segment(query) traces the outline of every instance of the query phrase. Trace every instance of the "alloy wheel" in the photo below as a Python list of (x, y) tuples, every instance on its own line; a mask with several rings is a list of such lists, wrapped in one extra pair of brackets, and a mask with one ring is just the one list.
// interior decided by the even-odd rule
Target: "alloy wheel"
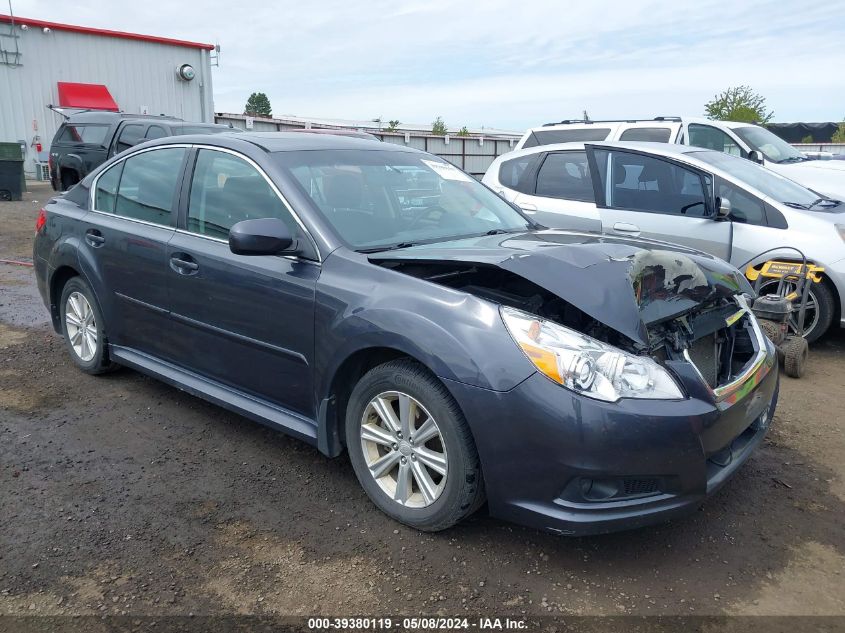
[(98, 335), (93, 309), (84, 295), (78, 292), (73, 292), (68, 296), (65, 308), (65, 320), (67, 331), (67, 335), (74, 353), (84, 362), (90, 362), (96, 355)]
[(405, 507), (422, 508), (429, 506), (439, 498), (445, 487), (448, 471), (448, 463), (444, 439), (435, 420), (421, 403), (408, 394), (395, 391), (388, 391), (375, 396), (365, 408), (361, 422), (360, 439), (366, 466), (380, 488), (397, 503)]

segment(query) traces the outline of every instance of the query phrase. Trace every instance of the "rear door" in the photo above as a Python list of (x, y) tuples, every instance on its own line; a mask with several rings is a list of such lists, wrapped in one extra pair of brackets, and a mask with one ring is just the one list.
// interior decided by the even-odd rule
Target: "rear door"
[[(316, 283), (321, 269), (316, 252), (286, 203), (257, 165), (246, 157), (227, 150), (204, 148), (195, 151), (192, 176), (183, 196), (180, 228), (169, 244), (166, 267), (169, 300), (173, 321), (173, 350), (178, 363), (205, 376), (313, 418), (312, 360), (314, 353), (314, 307)], [(309, 251), (300, 257), (234, 255), (228, 247), (229, 229), (240, 220), (275, 217), (285, 221), (300, 244)]]
[(539, 155), (537, 168), (526, 176), (529, 181), (525, 183), (523, 192), (519, 192), (513, 200), (530, 217), (541, 224), (553, 228), (600, 232), (602, 227), (600, 217), (594, 201), (594, 194), (589, 166), (585, 150), (550, 152)]
[(667, 158), (640, 152), (588, 146), (592, 167), (595, 173), (594, 186), (603, 232), (620, 236), (646, 237), (690, 246), (725, 259), (730, 257), (730, 222), (715, 219), (712, 176)]
[(137, 152), (118, 162), (97, 176), (93, 184), (93, 208), (83, 219), (85, 226), (84, 242), (80, 250), (81, 263), (101, 302), (107, 324), (110, 343), (128, 347), (168, 359), (170, 350), (162, 333), (170, 330), (167, 312), (167, 265), (166, 246), (175, 233), (175, 208), (180, 191), (181, 176), (188, 150), (186, 146), (168, 146)]

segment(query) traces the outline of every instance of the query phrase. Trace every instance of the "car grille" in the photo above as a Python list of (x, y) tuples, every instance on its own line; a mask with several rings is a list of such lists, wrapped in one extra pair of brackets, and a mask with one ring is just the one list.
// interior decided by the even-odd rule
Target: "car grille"
[(712, 387), (718, 386), (717, 384), (720, 366), (717, 351), (717, 340), (715, 334), (711, 334), (693, 342), (689, 349), (689, 356), (707, 383)]
[(633, 496), (648, 495), (653, 494), (659, 491), (659, 481), (655, 478), (623, 478), (623, 495), (626, 497)]
[(754, 348), (749, 330), (746, 326), (750, 317), (746, 315), (731, 325), (720, 329), (714, 333), (703, 336), (692, 342), (687, 351), (689, 358), (707, 383), (712, 388), (720, 387), (734, 379), (739, 374), (754, 355)]

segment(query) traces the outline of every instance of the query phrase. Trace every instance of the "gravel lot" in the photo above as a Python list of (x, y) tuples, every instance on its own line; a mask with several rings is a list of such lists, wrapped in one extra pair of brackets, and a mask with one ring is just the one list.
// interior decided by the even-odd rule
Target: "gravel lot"
[[(127, 369), (98, 379), (74, 370), (38, 296), (31, 268), (0, 263), (0, 614), (106, 614), (153, 615), (274, 614), (387, 615), (408, 614), (592, 615), (789, 614), (845, 615), (845, 412), (845, 333), (830, 334), (811, 350), (809, 371), (803, 380), (782, 379), (781, 403), (766, 443), (727, 487), (690, 518), (638, 531), (581, 539), (559, 538), (479, 516), (445, 533), (429, 536), (391, 522), (366, 500), (345, 457), (330, 461), (310, 447)], [(29, 259), (37, 203), (50, 197), (49, 187), (33, 183), (24, 203), (0, 203), (0, 259)]]

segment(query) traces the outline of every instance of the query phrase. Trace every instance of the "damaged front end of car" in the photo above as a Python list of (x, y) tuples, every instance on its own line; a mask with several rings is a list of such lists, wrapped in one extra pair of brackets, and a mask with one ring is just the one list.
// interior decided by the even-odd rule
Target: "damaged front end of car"
[(724, 262), (695, 252), (665, 247), (644, 247), (636, 242), (595, 237), (581, 243), (562, 243), (553, 235), (536, 234), (505, 239), (498, 245), (507, 249), (505, 253), (472, 245), (465, 249), (412, 248), (402, 253), (386, 253), (370, 258), (375, 264), (498, 303), (507, 331), (537, 369), (550, 379), (582, 395), (613, 403), (622, 398), (683, 399), (688, 388), (671, 368), (679, 363), (689, 364), (716, 402), (737, 398), (756, 384), (773, 364), (774, 354), (747, 305), (753, 291), (742, 275)]

